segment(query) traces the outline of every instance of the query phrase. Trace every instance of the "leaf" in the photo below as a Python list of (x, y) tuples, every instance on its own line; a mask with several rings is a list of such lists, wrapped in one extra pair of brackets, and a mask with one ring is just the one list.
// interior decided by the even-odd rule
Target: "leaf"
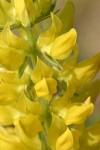
[(63, 24), (62, 31), (61, 32), (62, 34), (68, 31), (73, 27), (74, 21), (74, 6), (72, 1), (70, 0), (68, 0), (65, 5), (64, 8), (60, 11), (59, 15), (58, 15)]
[(63, 69), (59, 62), (54, 58), (53, 58), (46, 53), (43, 54), (45, 55), (43, 55), (46, 60), (50, 65), (54, 66), (59, 70), (63, 70)]
[(19, 80), (23, 74), (26, 67), (28, 63), (28, 57), (26, 57), (23, 64), (19, 67), (18, 76)]

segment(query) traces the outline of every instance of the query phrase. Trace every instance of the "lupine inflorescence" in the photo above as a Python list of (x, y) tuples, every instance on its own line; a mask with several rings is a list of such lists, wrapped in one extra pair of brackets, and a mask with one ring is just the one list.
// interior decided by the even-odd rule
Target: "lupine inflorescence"
[[(100, 68), (100, 53), (84, 61), (78, 62), (79, 47), (77, 43), (77, 33), (73, 26), (74, 18), (74, 7), (72, 1), (68, 0), (63, 8), (59, 10), (55, 10), (56, 0), (0, 0), (0, 77), (0, 150), (73, 150), (100, 150), (100, 121), (90, 126), (86, 122), (93, 111), (95, 102), (97, 97), (100, 92), (100, 80), (94, 80), (95, 77)], [(17, 34), (13, 33), (13, 29), (17, 29)]]

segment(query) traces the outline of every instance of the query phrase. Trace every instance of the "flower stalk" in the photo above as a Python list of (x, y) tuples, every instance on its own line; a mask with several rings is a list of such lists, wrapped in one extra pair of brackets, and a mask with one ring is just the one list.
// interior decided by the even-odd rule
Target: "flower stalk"
[[(92, 125), (87, 126), (86, 122), (91, 115), (94, 109), (94, 103), (97, 97), (100, 93), (100, 80), (95, 80), (96, 75), (100, 69), (100, 53), (88, 59), (78, 63), (79, 48), (77, 41), (77, 33), (73, 26), (74, 22), (74, 6), (71, 0), (68, 0), (65, 5), (61, 10), (57, 11), (56, 12), (55, 7), (57, 0), (22, 0), (20, 4), (18, 0), (2, 0), (0, 3), (0, 31), (1, 29), (0, 36), (0, 150), (42, 150), (100, 150), (100, 121)], [(13, 29), (17, 29), (17, 34), (14, 34)]]

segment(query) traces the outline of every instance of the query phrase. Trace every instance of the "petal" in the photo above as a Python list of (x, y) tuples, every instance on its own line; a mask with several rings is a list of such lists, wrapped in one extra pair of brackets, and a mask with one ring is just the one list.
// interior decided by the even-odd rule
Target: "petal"
[(64, 80), (66, 80), (71, 77), (69, 76), (72, 74), (73, 70), (75, 67), (77, 63), (79, 51), (79, 48), (77, 44), (74, 46), (73, 53), (72, 55), (71, 53), (71, 55), (66, 61), (63, 66), (63, 70), (61, 70), (60, 75), (60, 77)]
[(18, 131), (20, 137), (23, 138), (25, 135), (29, 137), (29, 138), (33, 138), (38, 132), (42, 131), (42, 126), (38, 118), (36, 117), (38, 116), (34, 116), (34, 115), (30, 113), (30, 114), (27, 115), (19, 118), (17, 120), (16, 119), (14, 123), (16, 127), (16, 128)]
[[(94, 105), (91, 103), (90, 98), (90, 97), (83, 103), (84, 104), (80, 106), (72, 104), (71, 106), (70, 104), (68, 108), (64, 110), (64, 113), (62, 110), (62, 115), (64, 118), (66, 125), (75, 124), (79, 124), (84, 123), (84, 122), (91, 114), (94, 108)], [(65, 114), (65, 118), (64, 116)]]
[(55, 149), (56, 145), (56, 142), (58, 138), (66, 129), (66, 127), (63, 120), (54, 114), (52, 114), (52, 120), (51, 125), (47, 133), (47, 142), (49, 146), (53, 149)]
[(52, 45), (50, 52), (50, 55), (56, 59), (62, 60), (68, 58), (69, 57), (76, 42), (77, 33), (76, 33), (75, 29), (71, 29), (70, 31), (56, 38)]
[(11, 103), (17, 100), (20, 93), (18, 91), (17, 87), (14, 86), (9, 84), (3, 83), (5, 84), (0, 84), (0, 105), (6, 105)]
[[(13, 33), (10, 29), (9, 24), (6, 24), (4, 27), (4, 28), (0, 34), (0, 41), (2, 41), (7, 45), (9, 46), (7, 47), (12, 47), (17, 49), (18, 51), (18, 48), (21, 52), (22, 49), (26, 50), (26, 53), (29, 49), (29, 46), (27, 42), (24, 38), (20, 37), (19, 37), (14, 34)], [(2, 46), (3, 48), (3, 45), (0, 44)], [(5, 44), (4, 46), (5, 47)]]
[(24, 53), (19, 52), (21, 51), (16, 51), (16, 49), (12, 48), (0, 48), (0, 64), (2, 65), (9, 70), (15, 70), (20, 67), (20, 66), (24, 61), (25, 57)]
[(28, 147), (27, 143), (23, 143), (16, 134), (15, 132), (11, 134), (9, 134), (9, 132), (7, 130), (3, 129), (0, 128), (0, 150), (7, 150), (5, 149), (10, 150), (15, 150), (13, 149), (19, 150), (23, 150), (21, 149), (26, 150), (40, 150), (41, 148), (40, 149), (40, 144), (38, 138), (34, 138), (32, 145), (31, 143), (28, 144), (30, 144)]
[(10, 28), (8, 24), (4, 27), (4, 28), (2, 32), (0, 34), (0, 64), (7, 68), (9, 70), (15, 70), (23, 63), (25, 58), (27, 54), (28, 52), (29, 54), (29, 47), (26, 41), (22, 38), (15, 36), (10, 30)]
[(8, 135), (4, 133), (6, 132), (2, 133), (0, 130), (0, 149), (2, 150), (6, 149), (4, 150), (8, 149), (6, 150), (15, 150), (13, 149), (19, 150), (23, 150), (21, 149), (25, 150), (28, 150), (28, 147), (19, 140), (17, 136), (8, 134)]
[(53, 112), (54, 110), (54, 112), (59, 114), (59, 113), (70, 101), (70, 100), (72, 97), (75, 91), (75, 87), (68, 81), (67, 82), (67, 90), (64, 94), (64, 95), (56, 99), (53, 99), (52, 103), (52, 107), (51, 108)]
[[(53, 74), (53, 70), (50, 66), (46, 64), (38, 58), (37, 59), (37, 63), (35, 68), (32, 72), (31, 77), (32, 81), (35, 83), (39, 81), (44, 77), (47, 78), (52, 76)], [(40, 68), (40, 66), (41, 66), (41, 67)]]
[(20, 112), (26, 114), (31, 113), (35, 115), (39, 115), (39, 116), (43, 115), (44, 111), (43, 111), (41, 103), (37, 102), (34, 102), (27, 98), (24, 92), (23, 91), (16, 102), (12, 104), (12, 107), (19, 111)]
[(80, 146), (80, 134), (77, 130), (73, 129), (71, 129), (71, 130), (73, 137), (74, 142), (73, 146), (75, 150), (79, 148)]
[(19, 118), (15, 120), (14, 124), (16, 129), (17, 134), (22, 142), (26, 145), (34, 150), (37, 149), (35, 150), (39, 150), (41, 149), (41, 145), (40, 140), (38, 134), (40, 132), (43, 130), (41, 123), (38, 118), (39, 117), (32, 115), (34, 114), (29, 113), (31, 114), (27, 114), (26, 116), (20, 117)]
[(72, 75), (71, 76), (70, 80), (77, 86), (81, 86), (83, 85), (94, 78), (99, 70), (100, 70), (100, 53), (97, 54), (91, 58), (88, 59), (82, 62), (81, 62), (78, 64), (77, 65), (74, 70)]
[(73, 26), (74, 22), (74, 11), (75, 13), (74, 8), (73, 2), (69, 0), (70, 1), (67, 1), (63, 8), (63, 10), (62, 8), (59, 14), (59, 17), (63, 24), (63, 26), (61, 32), (61, 33), (65, 33), (65, 32), (70, 30)]
[(56, 149), (59, 150), (66, 150), (64, 149), (68, 150), (71, 150), (73, 147), (73, 136), (70, 130), (67, 128), (67, 129), (57, 140), (56, 145)]
[(52, 13), (51, 12), (52, 23), (50, 27), (45, 31), (41, 33), (38, 39), (37, 44), (37, 45), (39, 48), (40, 49), (43, 51), (46, 51), (46, 46), (49, 47), (47, 46), (53, 42), (53, 41), (58, 35), (61, 29), (62, 25), (62, 24), (58, 17)]
[(57, 90), (57, 83), (55, 79), (51, 78), (43, 78), (41, 81), (36, 84), (35, 84), (34, 88), (38, 97), (46, 96), (50, 94), (54, 94)]
[(24, 114), (21, 113), (23, 112), (20, 112), (9, 105), (7, 106), (0, 106), (0, 116), (1, 114), (0, 120), (0, 124), (5, 126), (10, 125), (12, 125), (15, 119)]
[[(99, 150), (100, 146), (100, 121), (86, 128), (82, 135), (80, 140), (81, 146), (82, 147), (85, 149), (94, 150)], [(84, 140), (84, 145), (83, 143)]]
[(17, 0), (14, 0), (14, 4), (16, 9), (16, 13), (17, 11), (19, 21), (21, 22), (23, 26), (28, 26), (26, 25), (30, 24), (30, 22), (28, 12), (26, 7), (25, 2), (24, 0), (21, 0), (20, 4)]
[(19, 79), (18, 78), (18, 72), (16, 71), (10, 71), (6, 70), (3, 68), (1, 69), (0, 67), (0, 83), (4, 83), (13, 84), (20, 85), (24, 85), (28, 84), (29, 80), (29, 79), (28, 75), (24, 73), (22, 77)]
[(10, 26), (11, 25), (15, 23), (17, 23), (17, 17), (15, 9), (12, 1), (9, 3), (8, 1), (2, 0), (0, 3), (0, 19), (1, 17), (0, 22), (0, 28), (4, 28), (2, 27), (8, 22), (10, 22)]

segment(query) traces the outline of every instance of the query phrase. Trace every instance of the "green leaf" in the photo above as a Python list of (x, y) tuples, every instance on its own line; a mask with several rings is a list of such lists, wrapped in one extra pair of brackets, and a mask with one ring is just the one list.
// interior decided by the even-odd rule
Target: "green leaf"
[(48, 101), (47, 100), (43, 98), (39, 98), (39, 102), (40, 102), (44, 111), (44, 125), (47, 130), (50, 126), (52, 117), (51, 114)]
[(55, 66), (55, 68), (59, 70), (63, 70), (63, 69), (59, 62), (55, 59), (48, 55), (49, 54), (44, 53), (44, 55), (43, 55), (46, 60), (51, 66)]
[(28, 57), (26, 57), (23, 64), (19, 67), (18, 76), (19, 80), (23, 74), (26, 67), (28, 63)]
[(68, 31), (73, 27), (74, 21), (74, 14), (75, 10), (74, 12), (74, 6), (72, 1), (70, 0), (68, 0), (63, 8), (59, 13), (59, 15), (58, 15), (63, 24), (62, 31), (61, 32), (62, 34)]
[(30, 79), (30, 81), (26, 87), (25, 86), (24, 92), (27, 98), (28, 98), (32, 101), (34, 101), (34, 96), (35, 98), (34, 93), (33, 89), (32, 91), (33, 83)]

